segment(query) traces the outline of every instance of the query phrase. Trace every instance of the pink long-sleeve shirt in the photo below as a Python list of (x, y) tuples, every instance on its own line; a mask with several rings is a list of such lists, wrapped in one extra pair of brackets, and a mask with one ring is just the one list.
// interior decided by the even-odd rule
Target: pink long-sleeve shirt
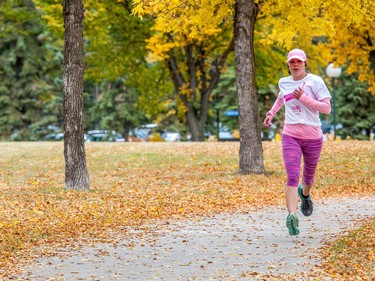
[[(284, 124), (283, 133), (297, 138), (306, 139), (318, 139), (322, 137), (321, 127), (316, 126), (312, 126), (304, 124)], [(326, 98), (319, 101), (309, 98), (306, 94), (302, 94), (299, 101), (305, 105), (317, 111), (325, 114), (329, 114), (331, 110), (330, 98)], [(271, 109), (267, 114), (270, 114), (273, 118), (276, 114), (284, 104), (284, 100), (279, 96), (276, 100)]]

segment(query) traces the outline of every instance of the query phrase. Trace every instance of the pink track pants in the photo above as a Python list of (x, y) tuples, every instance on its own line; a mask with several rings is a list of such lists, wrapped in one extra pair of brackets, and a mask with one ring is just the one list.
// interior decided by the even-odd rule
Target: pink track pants
[(287, 175), (287, 186), (296, 187), (299, 185), (301, 159), (303, 155), (304, 162), (303, 169), (303, 182), (308, 185), (312, 185), (314, 181), (314, 178), (318, 162), (322, 148), (323, 143), (323, 139), (306, 140), (293, 137), (286, 135), (282, 135), (282, 151), (284, 163)]

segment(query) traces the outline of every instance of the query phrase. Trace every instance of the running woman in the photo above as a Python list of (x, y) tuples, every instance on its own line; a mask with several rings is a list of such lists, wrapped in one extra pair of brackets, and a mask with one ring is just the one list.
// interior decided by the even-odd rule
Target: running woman
[[(285, 116), (284, 125), (282, 133), (282, 149), (283, 159), (287, 175), (287, 179), (285, 191), (288, 214), (286, 221), (286, 225), (291, 236), (300, 234), (299, 219), (297, 215), (298, 207), (298, 196), (301, 200), (300, 210), (304, 216), (310, 216), (313, 211), (313, 204), (310, 194), (314, 181), (314, 177), (322, 148), (323, 140), (319, 113), (329, 114), (331, 110), (330, 100), (331, 96), (322, 78), (313, 74), (306, 73), (307, 61), (305, 51), (298, 49), (294, 49), (288, 53), (287, 64), (291, 76), (281, 78), (278, 83), (279, 89), (278, 97), (264, 119), (264, 125), (270, 128), (272, 119), (284, 104), (285, 110)], [(301, 184), (299, 184), (300, 174), (300, 164), (303, 156), (303, 171)]]

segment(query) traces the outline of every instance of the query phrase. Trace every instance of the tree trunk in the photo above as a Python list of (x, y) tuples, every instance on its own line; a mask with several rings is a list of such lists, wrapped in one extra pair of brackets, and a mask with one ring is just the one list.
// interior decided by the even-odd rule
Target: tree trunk
[(83, 34), (84, 12), (82, 0), (64, 0), (63, 5), (63, 10), (65, 33), (65, 41), (63, 70), (64, 92), (64, 145), (65, 167), (65, 189), (84, 190), (89, 189), (89, 177), (86, 164), (86, 158), (84, 142), (83, 113), (83, 85), (84, 73), (83, 56), (84, 52), (83, 41)]
[(369, 56), (370, 65), (372, 72), (373, 75), (375, 75), (375, 50), (371, 50)]
[[(187, 118), (187, 123), (191, 133), (191, 141), (195, 141), (196, 142), (200, 141), (204, 141), (204, 128), (208, 115), (208, 110), (204, 112), (202, 108), (200, 111), (200, 116), (199, 120), (198, 117), (194, 111), (195, 111), (192, 106), (189, 102), (185, 102), (185, 105), (187, 105), (188, 109), (186, 114)], [(184, 100), (186, 96), (180, 95), (181, 99)]]
[(257, 174), (264, 173), (263, 155), (262, 142), (260, 134), (260, 121), (257, 95), (255, 79), (254, 54), (253, 46), (254, 34), (254, 26), (259, 9), (258, 4), (254, 3), (254, 0), (236, 0), (234, 30), (235, 50), (236, 72), (236, 82), (238, 94), (239, 125), (240, 127), (240, 172), (244, 174), (254, 173)]

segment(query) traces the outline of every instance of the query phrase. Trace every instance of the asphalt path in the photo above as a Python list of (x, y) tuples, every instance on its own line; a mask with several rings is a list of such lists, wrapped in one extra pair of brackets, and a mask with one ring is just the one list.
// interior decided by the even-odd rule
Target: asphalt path
[(145, 226), (141, 229), (129, 229), (126, 237), (118, 236), (115, 243), (104, 243), (92, 245), (81, 245), (79, 249), (60, 249), (56, 255), (38, 259), (31, 265), (23, 270), (23, 274), (14, 279), (23, 280), (163, 280), (270, 280), (279, 280), (304, 273), (308, 278), (309, 272), (313, 275), (321, 261), (319, 250), (325, 243), (358, 226), (363, 219), (375, 216), (375, 197), (359, 198), (329, 199), (314, 203), (314, 214), (310, 217), (304, 217), (300, 212), (300, 236), (289, 236), (285, 225), (286, 213), (284, 207), (269, 207), (256, 211), (250, 211), (246, 213), (228, 213), (198, 220), (172, 221)]

